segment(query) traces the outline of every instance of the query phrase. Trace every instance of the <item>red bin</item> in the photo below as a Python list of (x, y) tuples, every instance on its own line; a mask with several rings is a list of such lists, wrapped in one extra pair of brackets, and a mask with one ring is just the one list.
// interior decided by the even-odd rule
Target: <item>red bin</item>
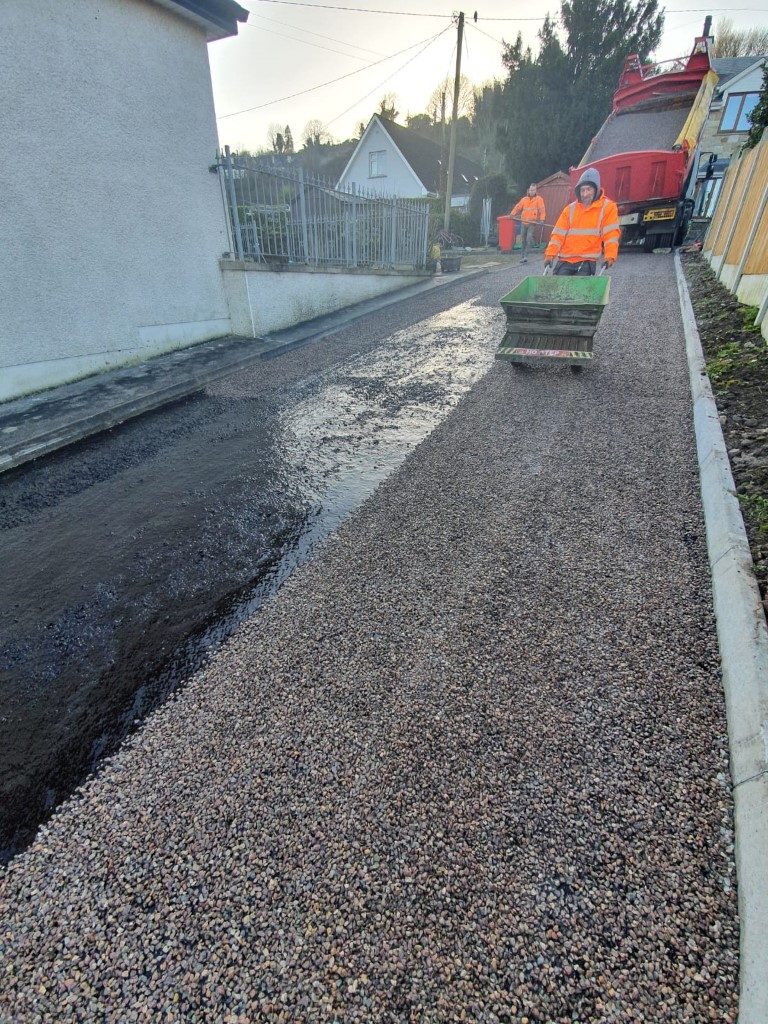
[(504, 252), (511, 252), (514, 246), (516, 234), (516, 221), (508, 215), (497, 216), (498, 234), (498, 241), (499, 249)]

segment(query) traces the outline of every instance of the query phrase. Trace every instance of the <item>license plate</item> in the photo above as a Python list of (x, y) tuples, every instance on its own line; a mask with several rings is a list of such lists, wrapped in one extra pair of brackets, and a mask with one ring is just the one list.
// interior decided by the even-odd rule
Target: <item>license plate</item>
[(637, 224), (639, 220), (639, 212), (631, 213), (620, 216), (619, 221), (620, 225), (626, 225)]
[(644, 215), (644, 222), (652, 221), (673, 220), (676, 216), (676, 208), (668, 208), (666, 209), (655, 209), (647, 210)]

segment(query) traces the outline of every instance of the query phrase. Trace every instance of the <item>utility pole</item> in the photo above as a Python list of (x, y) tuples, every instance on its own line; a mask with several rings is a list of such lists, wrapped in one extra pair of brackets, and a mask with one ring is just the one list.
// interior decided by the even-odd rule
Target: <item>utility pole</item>
[(444, 221), (444, 231), (450, 231), (451, 198), (455, 158), (456, 130), (457, 126), (460, 85), (461, 58), (463, 43), (464, 13), (459, 11), (457, 22), (458, 34), (457, 41), (456, 64), (453, 99), (452, 118), (450, 133), (449, 152), (446, 186)]
[(447, 161), (446, 134), (446, 121), (445, 117), (446, 95), (445, 88), (441, 93), (441, 144), (440, 167), (440, 172), (438, 184), (439, 191), (443, 190), (445, 186)]

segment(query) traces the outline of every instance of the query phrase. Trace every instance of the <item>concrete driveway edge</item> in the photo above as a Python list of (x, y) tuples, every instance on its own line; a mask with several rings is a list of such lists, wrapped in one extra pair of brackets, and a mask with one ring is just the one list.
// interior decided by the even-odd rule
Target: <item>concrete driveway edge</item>
[(764, 1024), (768, 1019), (768, 630), (718, 414), (706, 369), (706, 364), (679, 253), (675, 254), (675, 263), (694, 408), (694, 422), (718, 637), (727, 715), (734, 804), (735, 843), (740, 929), (740, 979), (739, 1024)]

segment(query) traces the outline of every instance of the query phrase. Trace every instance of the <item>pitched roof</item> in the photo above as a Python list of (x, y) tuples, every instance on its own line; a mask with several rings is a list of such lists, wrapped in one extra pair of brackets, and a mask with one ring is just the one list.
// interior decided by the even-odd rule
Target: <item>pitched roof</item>
[(730, 80), (748, 69), (760, 60), (765, 60), (766, 56), (755, 55), (746, 57), (736, 57), (712, 58), (711, 63), (712, 69), (718, 74), (719, 80), (716, 89), (717, 94), (722, 93), (724, 85)]
[[(418, 178), (429, 192), (438, 192), (440, 184), (441, 145), (411, 130), (379, 115), (374, 115), (388, 133)], [(457, 152), (455, 156), (452, 194), (468, 194), (475, 180), (483, 176), (484, 172), (480, 164), (463, 156)]]

